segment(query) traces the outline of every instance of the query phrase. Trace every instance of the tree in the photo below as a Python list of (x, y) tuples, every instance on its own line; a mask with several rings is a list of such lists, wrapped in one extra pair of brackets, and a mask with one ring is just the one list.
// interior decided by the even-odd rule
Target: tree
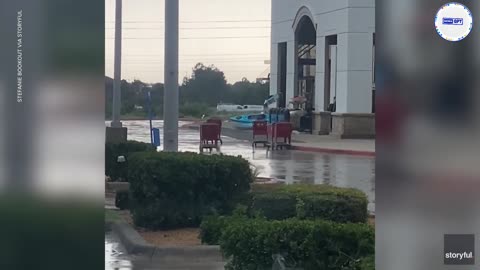
[(206, 66), (199, 62), (193, 69), (192, 74), (190, 78), (185, 78), (180, 90), (181, 94), (180, 103), (192, 102), (208, 104), (208, 105), (215, 106), (220, 102), (224, 100), (228, 91), (228, 86), (223, 72), (218, 69), (214, 66)]
[[(251, 82), (245, 77), (240, 81), (233, 84), (227, 84), (224, 73), (213, 65), (207, 66), (201, 63), (199, 63), (194, 66), (190, 77), (185, 77), (180, 88), (180, 99), (181, 109), (187, 114), (191, 114), (200, 112), (204, 113), (221, 102), (226, 102), (238, 104), (251, 104), (261, 105), (269, 95), (269, 83)], [(152, 109), (155, 116), (159, 117), (163, 115), (164, 85), (160, 83), (149, 85), (139, 80), (134, 80), (132, 83), (122, 79), (121, 86), (122, 98), (121, 114), (123, 115), (132, 113), (139, 114), (138, 110), (135, 110), (135, 105), (139, 105), (144, 107), (144, 114), (146, 118), (148, 114), (148, 109), (146, 105), (148, 91), (151, 91)], [(112, 112), (113, 86), (113, 79), (106, 76), (105, 87), (105, 114), (107, 118), (111, 118)]]
[[(152, 104), (154, 115), (162, 115), (163, 105), (163, 96), (164, 86), (160, 83), (154, 84), (150, 87), (145, 83), (139, 80), (134, 80), (132, 83), (125, 80), (121, 80), (121, 114), (123, 115), (131, 113), (135, 110), (135, 105), (143, 106), (145, 115), (148, 113), (146, 104), (148, 91), (151, 91)], [(105, 87), (105, 115), (107, 119), (112, 118), (113, 89), (113, 79), (106, 76)]]
[(246, 104), (259, 105), (263, 104), (264, 100), (269, 96), (269, 83), (253, 83), (246, 80), (242, 80), (242, 81), (234, 83), (231, 87), (229, 98), (233, 100), (228, 102), (231, 102), (241, 104)]
[(154, 116), (163, 116), (163, 112), (164, 94), (164, 85), (160, 83), (157, 83), (152, 85), (151, 92), (152, 108)]

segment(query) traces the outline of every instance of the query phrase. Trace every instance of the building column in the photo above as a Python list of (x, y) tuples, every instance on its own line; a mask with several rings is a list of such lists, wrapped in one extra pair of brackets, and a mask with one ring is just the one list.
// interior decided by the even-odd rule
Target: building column
[(295, 91), (297, 82), (297, 74), (296, 76), (297, 69), (296, 65), (297, 65), (296, 57), (297, 51), (295, 44), (295, 41), (292, 40), (287, 43), (287, 78), (286, 83), (287, 81), (286, 94), (286, 104), (288, 108), (289, 103), (294, 96)]
[(315, 111), (320, 112), (325, 111), (324, 104), (324, 96), (325, 66), (325, 36), (321, 36), (317, 37), (316, 46), (316, 66), (315, 89)]
[(270, 67), (270, 95), (276, 95), (279, 87), (278, 84), (278, 78), (279, 74), (278, 67), (278, 62), (281, 61), (277, 58), (279, 57), (278, 52), (278, 43), (272, 43), (271, 46), (271, 55), (270, 60), (271, 58)]
[(332, 134), (338, 135), (344, 138), (367, 138), (374, 137), (375, 133), (375, 127), (374, 114), (371, 113), (372, 103), (372, 83), (373, 49), (373, 33), (345, 33), (338, 35), (337, 56), (337, 82), (336, 113), (332, 114), (333, 121)]
[(370, 113), (372, 104), (371, 93), (372, 95), (372, 87), (373, 33), (346, 33), (338, 35), (338, 39), (337, 78), (337, 112), (344, 113)]
[(336, 95), (337, 74), (337, 46), (335, 45), (329, 45), (329, 58), (331, 61), (330, 83), (330, 89), (328, 90), (329, 94), (328, 104), (334, 103)]
[(326, 109), (324, 105), (325, 97), (325, 36), (318, 36), (316, 43), (316, 58), (315, 91), (314, 109), (315, 108), (313, 119), (313, 134), (322, 135), (329, 135), (331, 128), (331, 114), (324, 109)]

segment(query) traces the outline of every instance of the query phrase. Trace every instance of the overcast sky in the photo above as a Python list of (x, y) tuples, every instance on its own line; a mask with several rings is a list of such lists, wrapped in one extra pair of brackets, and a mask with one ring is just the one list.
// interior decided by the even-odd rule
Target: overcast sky
[[(194, 65), (199, 62), (209, 65), (213, 64), (224, 72), (228, 82), (232, 83), (246, 77), (250, 80), (254, 80), (260, 75), (266, 76), (269, 67), (264, 61), (270, 59), (270, 38), (271, 0), (180, 0), (180, 60), (179, 76), (180, 80), (185, 76), (189, 76)], [(164, 56), (164, 0), (123, 0), (123, 31), (122, 78), (128, 80), (139, 79), (146, 82), (163, 82)], [(114, 37), (115, 0), (106, 0), (106, 75), (112, 77), (113, 73)]]

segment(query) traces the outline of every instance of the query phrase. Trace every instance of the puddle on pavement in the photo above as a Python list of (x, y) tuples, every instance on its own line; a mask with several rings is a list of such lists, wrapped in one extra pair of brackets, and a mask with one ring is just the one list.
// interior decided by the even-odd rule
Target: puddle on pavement
[(129, 270), (133, 269), (132, 263), (125, 250), (119, 243), (119, 239), (111, 232), (105, 232), (105, 270)]

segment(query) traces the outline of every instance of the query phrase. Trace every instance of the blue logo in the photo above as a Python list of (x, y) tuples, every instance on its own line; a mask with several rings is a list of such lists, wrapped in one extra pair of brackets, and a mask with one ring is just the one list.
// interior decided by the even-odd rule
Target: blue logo
[(463, 25), (463, 18), (452, 18), (444, 17), (443, 20), (442, 24), (445, 25)]

